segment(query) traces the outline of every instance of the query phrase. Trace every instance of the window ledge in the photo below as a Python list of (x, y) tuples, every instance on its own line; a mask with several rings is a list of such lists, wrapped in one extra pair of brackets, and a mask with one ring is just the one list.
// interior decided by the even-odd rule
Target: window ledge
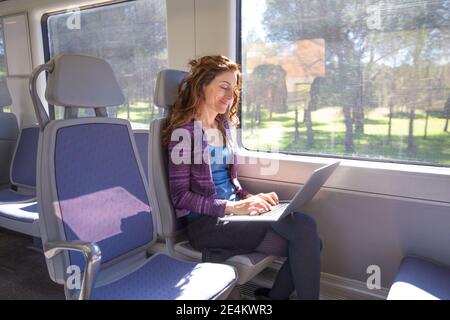
[[(405, 164), (331, 158), (283, 154), (252, 151), (240, 148), (238, 152), (239, 158), (239, 178), (244, 179), (259, 179), (285, 183), (304, 184), (315, 169), (338, 160), (342, 163), (327, 181), (325, 187), (358, 192), (370, 193), (389, 196), (395, 196), (430, 201), (450, 203), (450, 168)], [(271, 170), (271, 174), (266, 173)]]

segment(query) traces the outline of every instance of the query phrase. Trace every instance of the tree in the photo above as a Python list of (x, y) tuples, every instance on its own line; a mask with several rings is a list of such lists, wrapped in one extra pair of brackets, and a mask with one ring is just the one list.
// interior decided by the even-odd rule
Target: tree
[(444, 128), (444, 132), (448, 132), (448, 128), (450, 115), (450, 93), (446, 101), (444, 108), (444, 116), (446, 120)]
[(272, 113), (275, 112), (280, 113), (287, 112), (287, 98), (286, 73), (281, 66), (270, 64), (263, 64), (255, 67), (252, 73), (248, 77), (246, 97), (247, 97), (247, 104), (256, 106), (255, 118), (259, 124), (261, 120), (261, 106), (267, 107), (269, 111), (269, 118), (272, 119)]
[[(450, 32), (448, 32), (450, 13), (448, 0), (419, 2), (400, 0), (394, 2), (366, 0), (267, 0), (263, 22), (267, 35), (267, 40), (275, 43), (284, 42), (293, 42), (303, 39), (325, 39), (327, 73), (325, 86), (321, 92), (321, 103), (337, 102), (342, 108), (346, 130), (345, 135), (345, 153), (354, 153), (353, 133), (364, 134), (364, 108), (372, 105), (374, 96), (378, 94), (378, 101), (389, 108), (389, 136), (394, 110), (401, 102), (408, 108), (410, 119), (408, 131), (408, 151), (411, 155), (414, 150), (414, 139), (413, 130), (416, 108), (426, 108), (430, 95), (428, 91), (430, 84), (424, 86), (424, 70), (429, 60), (439, 64), (441, 69), (450, 49)], [(390, 75), (392, 81), (396, 81), (394, 87), (384, 80), (376, 81), (379, 75), (385, 76)], [(430, 68), (429, 78), (435, 76)], [(421, 82), (415, 84), (411, 80)]]
[[(361, 5), (357, 0), (349, 1), (314, 0), (308, 1), (293, 0), (289, 1), (267, 0), (267, 8), (263, 22), (266, 29), (268, 39), (275, 42), (280, 41), (294, 41), (300, 39), (324, 39), (326, 44), (326, 57), (330, 60), (338, 60), (334, 70), (330, 70), (327, 75), (327, 81), (334, 92), (330, 92), (333, 96), (337, 97), (342, 105), (346, 128), (345, 148), (347, 153), (352, 153), (354, 149), (353, 144), (353, 122), (359, 131), (363, 131), (364, 118), (361, 84), (362, 75), (361, 64), (361, 52), (363, 36), (362, 28), (354, 20), (348, 17), (347, 13), (356, 9), (360, 10)], [(355, 122), (352, 116), (355, 115)]]
[(314, 139), (314, 133), (313, 129), (312, 124), (311, 112), (317, 109), (319, 101), (321, 85), (324, 81), (324, 78), (320, 77), (316, 77), (313, 81), (310, 90), (310, 98), (304, 111), (304, 120), (307, 131), (307, 147), (313, 147), (315, 142)]

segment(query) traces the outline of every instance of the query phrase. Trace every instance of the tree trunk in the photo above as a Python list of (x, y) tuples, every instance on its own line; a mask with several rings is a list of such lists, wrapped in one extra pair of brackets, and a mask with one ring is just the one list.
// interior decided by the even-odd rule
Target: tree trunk
[(258, 104), (257, 103), (255, 116), (256, 124), (259, 125), (261, 124), (261, 106), (262, 105)]
[(427, 110), (426, 113), (425, 126), (424, 133), (424, 137), (422, 138), (426, 139), (427, 137), (427, 133), (429, 118), (429, 113)]
[(392, 124), (393, 110), (393, 103), (392, 98), (393, 97), (389, 98), (389, 114), (388, 131), (388, 138), (390, 141), (391, 137)]
[(354, 116), (355, 120), (355, 133), (360, 134), (364, 134), (364, 111), (360, 101), (358, 100), (356, 103)]
[(356, 93), (355, 102), (353, 108), (354, 108), (353, 115), (355, 123), (355, 133), (360, 134), (364, 134), (364, 116), (363, 93), (363, 75), (361, 63), (361, 58), (359, 55), (357, 60), (359, 63), (357, 73), (359, 81), (357, 89), (355, 87), (355, 95)]
[(349, 105), (344, 105), (343, 108), (343, 115), (344, 113), (346, 131), (345, 138), (345, 152), (348, 153), (353, 153), (354, 151), (353, 136), (353, 121), (351, 111), (351, 106)]
[(407, 152), (409, 156), (414, 156), (415, 154), (414, 132), (414, 123), (415, 113), (415, 109), (414, 107), (410, 109), (409, 123), (408, 142), (407, 148)]
[(450, 117), (450, 96), (449, 96), (444, 107), (444, 113), (446, 120), (444, 128), (444, 132), (448, 132), (449, 121)]
[(255, 107), (254, 105), (251, 105), (251, 108), (249, 114), (251, 120), (250, 123), (250, 132), (252, 136), (254, 134), (255, 118), (254, 111)]
[(296, 105), (295, 114), (295, 127), (294, 142), (296, 142), (296, 144), (299, 140), (299, 129), (298, 112), (298, 105)]
[(314, 132), (312, 126), (311, 112), (309, 108), (306, 108), (304, 114), (304, 120), (306, 128), (307, 134), (307, 147), (309, 148), (314, 147), (315, 141), (314, 136)]
[(315, 90), (311, 90), (310, 95), (311, 95), (304, 113), (304, 120), (307, 131), (307, 146), (309, 147), (313, 147), (315, 143), (315, 142), (312, 119), (311, 112), (317, 108), (317, 105), (319, 101), (318, 94)]

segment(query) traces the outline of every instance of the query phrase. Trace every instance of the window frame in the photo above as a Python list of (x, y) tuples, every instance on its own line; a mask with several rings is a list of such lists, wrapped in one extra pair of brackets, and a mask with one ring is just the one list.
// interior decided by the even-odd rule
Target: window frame
[[(48, 19), (53, 16), (65, 13), (69, 10), (75, 8), (67, 8), (65, 9), (57, 10), (44, 13), (41, 18), (41, 26), (44, 55), (44, 59), (46, 64), (51, 59), (50, 52), (50, 45), (48, 27)], [(137, 1), (135, 0), (112, 0), (105, 2), (97, 3), (76, 7), (81, 12), (84, 10), (105, 7), (122, 3)], [(55, 120), (56, 116), (55, 110), (55, 106), (51, 104), (48, 104), (48, 108), (49, 116), (51, 120)], [(46, 80), (48, 76), (46, 73)]]
[[(357, 156), (351, 156), (332, 154), (318, 154), (305, 152), (283, 151), (278, 150), (276, 153), (269, 150), (254, 150), (246, 147), (243, 142), (241, 122), (242, 124), (242, 100), (239, 101), (239, 106), (237, 115), (239, 119), (238, 133), (237, 138), (237, 142), (238, 146), (249, 154), (269, 154), (271, 159), (273, 154), (280, 154), (280, 159), (286, 156), (297, 156), (305, 159), (310, 158), (332, 159), (349, 160), (349, 164), (353, 161), (383, 163), (387, 169), (398, 164), (400, 169), (404, 166), (419, 166), (423, 167), (422, 172), (430, 172), (430, 168), (446, 168), (450, 171), (450, 165), (435, 163), (422, 162), (410, 160), (381, 159)], [(242, 0), (236, 0), (236, 61), (242, 68)]]

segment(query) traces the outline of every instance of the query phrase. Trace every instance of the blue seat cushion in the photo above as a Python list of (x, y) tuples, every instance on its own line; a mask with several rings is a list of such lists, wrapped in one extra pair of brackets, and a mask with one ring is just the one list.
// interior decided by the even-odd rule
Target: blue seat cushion
[(14, 220), (29, 223), (33, 223), (39, 219), (38, 207), (37, 202), (27, 202), (23, 203), (6, 203), (0, 204), (0, 216)]
[(113, 283), (94, 289), (91, 298), (97, 300), (111, 299), (154, 300), (174, 300), (178, 299), (189, 300), (207, 300), (217, 296), (234, 283), (236, 276), (235, 271), (232, 267), (220, 264), (187, 262), (178, 260), (163, 254), (158, 254), (150, 258), (146, 264), (136, 271)]
[(439, 299), (446, 300), (450, 299), (450, 268), (442, 266), (418, 258), (408, 257), (403, 259), (399, 271), (389, 292), (388, 299), (391, 300), (416, 300)]
[(24, 195), (16, 192), (10, 189), (2, 189), (4, 190), (0, 190), (0, 204), (6, 202), (11, 202), (15, 203), (20, 202), (24, 202), (35, 201), (36, 197), (35, 195)]
[(36, 175), (37, 153), (39, 134), (39, 127), (32, 127), (28, 128), (22, 128), (16, 151), (12, 162), (11, 179), (12, 183), (20, 185), (24, 185), (32, 188), (36, 187)]
[[(66, 241), (80, 240), (97, 243), (102, 253), (102, 263), (105, 263), (131, 251), (149, 245), (154, 237), (153, 219), (144, 180), (138, 166), (137, 156), (134, 151), (128, 125), (124, 120), (117, 123), (85, 123), (59, 128), (56, 134), (55, 140), (54, 162), (55, 184), (61, 218)], [(69, 252), (70, 264), (82, 267), (85, 263), (82, 255), (75, 252)]]

